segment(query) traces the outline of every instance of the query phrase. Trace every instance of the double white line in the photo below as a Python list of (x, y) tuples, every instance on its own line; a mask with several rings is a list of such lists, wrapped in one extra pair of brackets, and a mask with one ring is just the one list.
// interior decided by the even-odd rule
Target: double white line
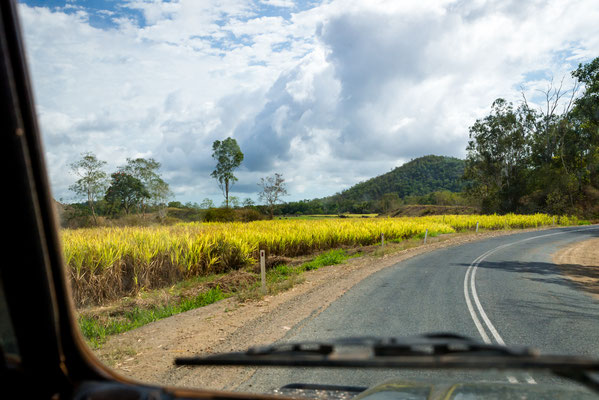
[[(506, 344), (499, 333), (488, 317), (482, 306), (476, 290), (475, 279), (476, 274), (479, 264), (490, 255), (500, 250), (510, 246), (531, 240), (545, 237), (593, 229), (597, 229), (596, 225), (595, 227), (564, 231), (531, 237), (507, 244), (502, 245), (488, 251), (479, 256), (471, 263), (466, 272), (464, 280), (464, 295), (468, 309), (475, 325), (484, 342), (491, 345), (493, 341), (487, 333), (487, 329), (497, 344), (502, 345)], [(536, 384), (536, 381), (529, 375), (525, 373), (525, 379), (528, 384)], [(512, 376), (507, 376), (509, 383), (518, 383), (517, 377)], [(480, 315), (481, 319), (477, 316)]]

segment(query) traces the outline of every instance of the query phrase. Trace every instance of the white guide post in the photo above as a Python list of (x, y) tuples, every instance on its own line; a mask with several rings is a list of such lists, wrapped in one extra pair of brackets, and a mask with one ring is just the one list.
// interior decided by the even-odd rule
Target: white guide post
[(263, 294), (266, 294), (266, 280), (265, 259), (265, 250), (260, 250), (260, 262), (261, 276), (261, 280), (262, 290)]

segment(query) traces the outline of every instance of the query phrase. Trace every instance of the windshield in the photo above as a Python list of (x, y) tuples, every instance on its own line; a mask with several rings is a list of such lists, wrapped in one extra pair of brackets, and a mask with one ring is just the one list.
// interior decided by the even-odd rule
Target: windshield
[[(278, 394), (288, 384), (341, 386), (353, 396), (392, 378), (415, 390), (437, 384), (446, 395), (489, 390), (568, 390), (577, 385), (541, 367), (491, 364), (483, 368), (358, 368), (224, 366), (194, 367), (175, 365), (175, 359), (243, 351), (253, 346), (305, 342), (327, 343), (342, 338), (412, 338), (433, 333), (459, 335), (487, 345), (531, 347), (543, 354), (598, 359), (599, 305), (599, 227), (593, 225), (599, 215), (599, 7), (592, 1), (573, 2), (258, 0), (192, 1), (20, 0), (18, 6), (62, 243), (64, 262), (82, 335), (100, 361), (127, 376), (163, 385)], [(477, 358), (469, 345), (460, 355)]]

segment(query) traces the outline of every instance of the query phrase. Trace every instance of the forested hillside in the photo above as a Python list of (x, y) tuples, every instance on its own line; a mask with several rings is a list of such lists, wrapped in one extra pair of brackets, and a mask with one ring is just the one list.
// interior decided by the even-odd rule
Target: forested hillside
[(413, 160), (384, 174), (357, 184), (342, 192), (326, 198), (285, 203), (279, 206), (277, 212), (281, 214), (329, 214), (349, 212), (354, 213), (385, 213), (402, 204), (438, 204), (455, 205), (463, 203), (463, 197), (456, 192), (461, 192), (467, 183), (463, 180), (465, 161), (451, 157), (428, 155)]
[(335, 201), (365, 201), (380, 200), (386, 193), (395, 193), (401, 198), (409, 196), (421, 196), (437, 191), (443, 191), (460, 192), (464, 187), (463, 177), (465, 165), (465, 161), (455, 158), (442, 156), (428, 155), (413, 160), (387, 173), (357, 184), (339, 194), (330, 198)]

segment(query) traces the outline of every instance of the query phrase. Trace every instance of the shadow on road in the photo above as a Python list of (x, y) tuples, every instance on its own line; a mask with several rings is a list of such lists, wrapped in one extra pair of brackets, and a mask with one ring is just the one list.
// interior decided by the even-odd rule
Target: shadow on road
[[(499, 270), (523, 274), (522, 278), (544, 283), (557, 284), (584, 291), (592, 295), (594, 298), (599, 300), (599, 266), (588, 266), (573, 264), (569, 264), (557, 265), (552, 263), (538, 262), (500, 261), (502, 262), (481, 262), (477, 268)], [(467, 266), (465, 263), (461, 265)]]

